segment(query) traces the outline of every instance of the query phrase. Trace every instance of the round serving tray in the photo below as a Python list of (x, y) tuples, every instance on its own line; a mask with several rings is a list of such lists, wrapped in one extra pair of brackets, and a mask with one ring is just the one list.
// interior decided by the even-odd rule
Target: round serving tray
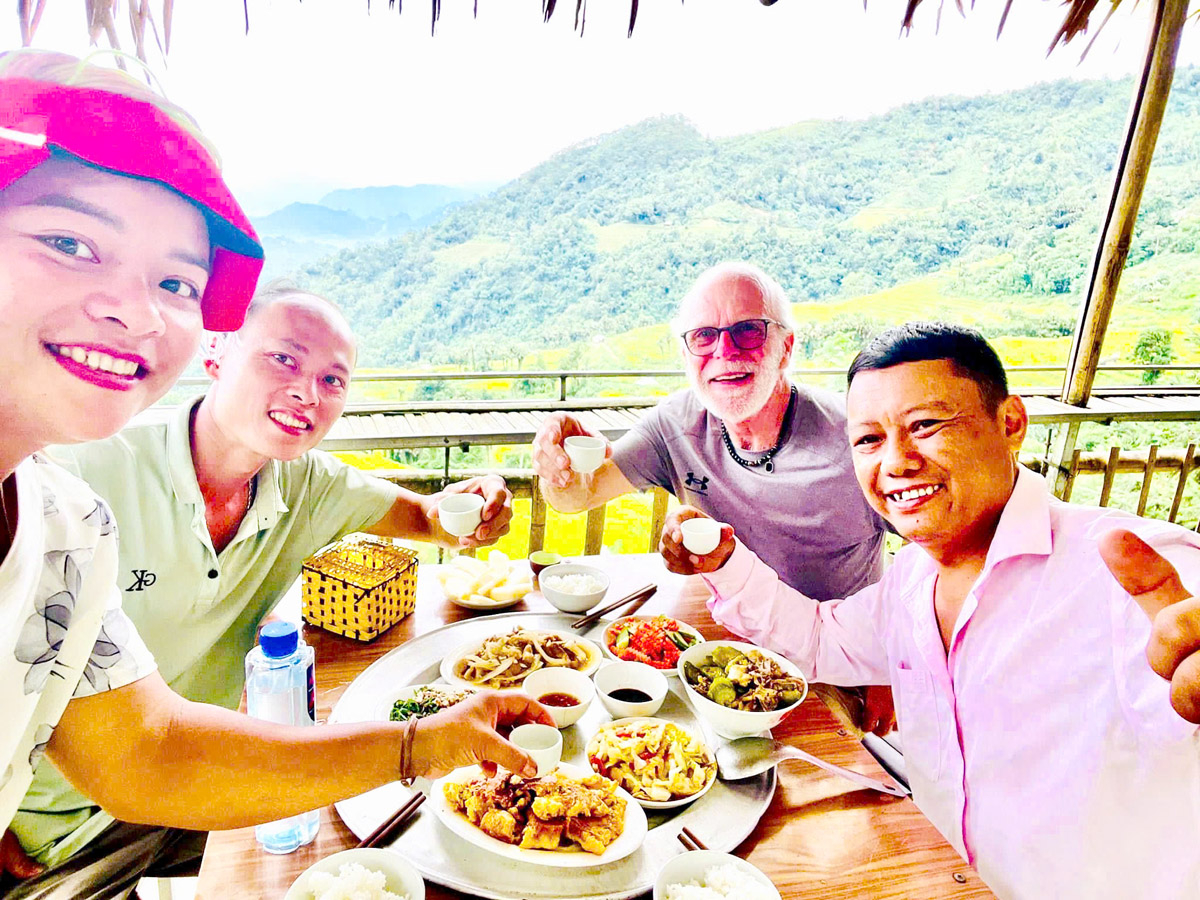
[[(432, 813), (421, 812), (393, 845), (428, 881), (489, 900), (627, 900), (650, 892), (661, 867), (683, 849), (675, 837), (686, 825), (716, 851), (731, 852), (749, 835), (771, 802), (776, 784), (774, 769), (755, 778), (731, 783), (720, 781), (698, 801), (676, 810), (646, 811), (650, 830), (642, 846), (623, 860), (602, 866), (573, 869), (552, 869), (507, 859), (483, 851), (441, 826)], [(437, 682), (442, 658), (461, 644), (520, 626), (544, 630), (569, 630), (573, 615), (522, 612), (488, 616), (452, 624), (413, 639), (374, 662), (349, 685), (332, 711), (329, 722), (367, 721), (377, 717), (380, 696), (403, 685)], [(336, 804), (339, 815), (354, 834), (364, 838), (418, 789), (428, 792), (431, 782), (420, 778), (411, 790), (396, 782)], [(596, 700), (577, 724), (563, 730), (563, 761), (588, 768), (585, 752), (587, 741), (600, 725), (612, 719)], [(714, 753), (722, 740), (695, 715), (675, 680), (658, 715), (701, 733)], [(610, 620), (603, 620), (581, 635), (598, 642)]]

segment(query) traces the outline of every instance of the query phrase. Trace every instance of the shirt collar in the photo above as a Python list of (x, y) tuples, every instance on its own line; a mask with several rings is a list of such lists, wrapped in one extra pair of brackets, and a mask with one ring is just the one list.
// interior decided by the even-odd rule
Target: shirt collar
[(1005, 560), (1024, 555), (1049, 556), (1053, 550), (1053, 540), (1048, 489), (1043, 478), (1025, 467), (1019, 465), (1016, 483), (1002, 513), (990, 546), (980, 580), (984, 578), (994, 567)]
[[(176, 501), (202, 508), (204, 503), (196, 475), (190, 445), (191, 422), (193, 413), (203, 399), (202, 395), (182, 404), (168, 423), (166, 443), (168, 471)], [(256, 476), (255, 498), (239, 532), (249, 526), (256, 532), (273, 526), (289, 510), (283, 498), (281, 483), (281, 466), (279, 460), (270, 460)]]
[(193, 412), (204, 397), (196, 397), (180, 406), (168, 423), (166, 440), (167, 468), (175, 498), (179, 502), (203, 506), (203, 499), (195, 473), (190, 444), (190, 426)]
[[(1053, 548), (1053, 540), (1048, 489), (1040, 476), (1023, 466), (1019, 466), (1016, 482), (1002, 513), (990, 545), (983, 569), (976, 583), (980, 584), (997, 565), (1005, 560), (1024, 555), (1050, 555)], [(928, 594), (937, 569), (933, 558), (922, 550), (916, 550), (911, 565), (911, 577), (907, 578), (901, 600), (908, 606), (915, 609)]]

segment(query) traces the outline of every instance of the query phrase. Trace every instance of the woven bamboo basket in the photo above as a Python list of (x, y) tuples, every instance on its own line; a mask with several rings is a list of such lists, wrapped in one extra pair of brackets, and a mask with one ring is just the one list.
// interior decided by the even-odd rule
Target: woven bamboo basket
[(341, 540), (306, 560), (303, 565), (302, 609), (305, 621), (335, 633), (363, 641), (370, 641), (412, 612), (415, 608), (417, 573), (417, 553), (400, 547), (388, 539), (359, 534)]

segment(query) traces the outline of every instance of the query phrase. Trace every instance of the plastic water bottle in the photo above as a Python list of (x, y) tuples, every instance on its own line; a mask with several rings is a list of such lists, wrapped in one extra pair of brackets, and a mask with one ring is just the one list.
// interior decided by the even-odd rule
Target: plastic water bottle
[[(248, 652), (245, 663), (248, 713), (253, 717), (278, 724), (299, 726), (315, 724), (315, 695), (313, 650), (301, 640), (297, 624), (278, 620), (267, 624), (260, 632), (259, 645)], [(255, 831), (256, 839), (268, 853), (289, 853), (314, 840), (319, 827), (320, 811), (315, 810), (270, 823), (257, 825)]]

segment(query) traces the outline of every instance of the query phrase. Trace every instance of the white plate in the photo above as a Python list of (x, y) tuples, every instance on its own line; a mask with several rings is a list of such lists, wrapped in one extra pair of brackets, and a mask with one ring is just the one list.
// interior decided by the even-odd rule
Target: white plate
[[(717, 781), (717, 771), (715, 757), (701, 735), (675, 721), (676, 726), (699, 741), (709, 753), (712, 763), (711, 773), (704, 787), (694, 794), (667, 801), (658, 801), (643, 799), (631, 794), (636, 802), (645, 809), (656, 810), (663, 810), (681, 807), (696, 801), (710, 790)], [(589, 737), (587, 752), (590, 766), (591, 745), (601, 731), (608, 730), (620, 725), (644, 722), (667, 723), (667, 720), (650, 717), (632, 717), (617, 720), (603, 725)]]
[[(644, 811), (627, 792), (617, 787), (617, 794), (626, 801), (624, 828), (618, 839), (608, 846), (603, 854), (596, 855), (582, 850), (563, 850), (555, 851), (523, 849), (491, 837), (467, 820), (465, 816), (451, 808), (445, 798), (443, 785), (449, 782), (467, 782), (480, 775), (482, 771), (476, 766), (458, 769), (432, 784), (429, 793), (429, 805), (436, 816), (449, 830), (475, 846), (506, 858), (536, 865), (557, 868), (590, 868), (602, 866), (624, 859), (638, 849), (647, 835), (648, 825)], [(567, 764), (560, 764), (557, 770), (572, 778), (584, 778), (595, 774), (588, 770)]]
[[(465, 598), (457, 599), (446, 594), (437, 576), (437, 570), (452, 568), (447, 563), (437, 565), (423, 566), (418, 580), (417, 603), (426, 599), (434, 603), (444, 600), (461, 608), (477, 611), (493, 611), (506, 609), (519, 604), (537, 591), (533, 590), (524, 596), (513, 600), (482, 603), (474, 603)], [(525, 561), (513, 561), (512, 565), (520, 565)]]
[(460, 690), (458, 686), (438, 683), (436, 684), (424, 684), (404, 686), (383, 692), (376, 705), (373, 718), (380, 721), (390, 721), (390, 716), (392, 709), (397, 701), (411, 699), (420, 689), (428, 687), (446, 691)]
[[(475, 684), (456, 675), (454, 671), (455, 665), (468, 654), (480, 648), (485, 640), (493, 636), (505, 634), (513, 629), (507, 629), (481, 639), (472, 640), (461, 645), (441, 660), (440, 674), (447, 683), (456, 686), (479, 688), (489, 688), (489, 684)], [(603, 659), (601, 648), (593, 642), (567, 631), (553, 631), (541, 629), (527, 629), (540, 634), (547, 635), (552, 634), (587, 646), (592, 657), (587, 667), (581, 670), (585, 675), (590, 675), (598, 669)], [(506, 689), (519, 689), (520, 684), (510, 686)]]
[[(607, 657), (616, 661), (624, 661), (609, 649), (607, 635), (625, 621), (648, 621), (658, 617), (651, 615), (635, 615), (622, 617), (605, 626), (601, 638), (600, 643), (602, 650)], [(698, 645), (706, 640), (702, 634), (691, 625), (677, 618), (671, 617), (679, 626), (679, 630), (695, 637)], [(669, 677), (674, 677), (678, 676), (677, 665), (669, 668), (652, 667)], [(686, 651), (680, 650), (681, 655)]]
[(447, 601), (462, 608), (477, 611), (503, 610), (521, 603), (535, 591), (530, 590), (529, 594), (509, 600), (501, 601), (472, 602), (467, 598), (457, 598), (450, 596), (446, 596)]

